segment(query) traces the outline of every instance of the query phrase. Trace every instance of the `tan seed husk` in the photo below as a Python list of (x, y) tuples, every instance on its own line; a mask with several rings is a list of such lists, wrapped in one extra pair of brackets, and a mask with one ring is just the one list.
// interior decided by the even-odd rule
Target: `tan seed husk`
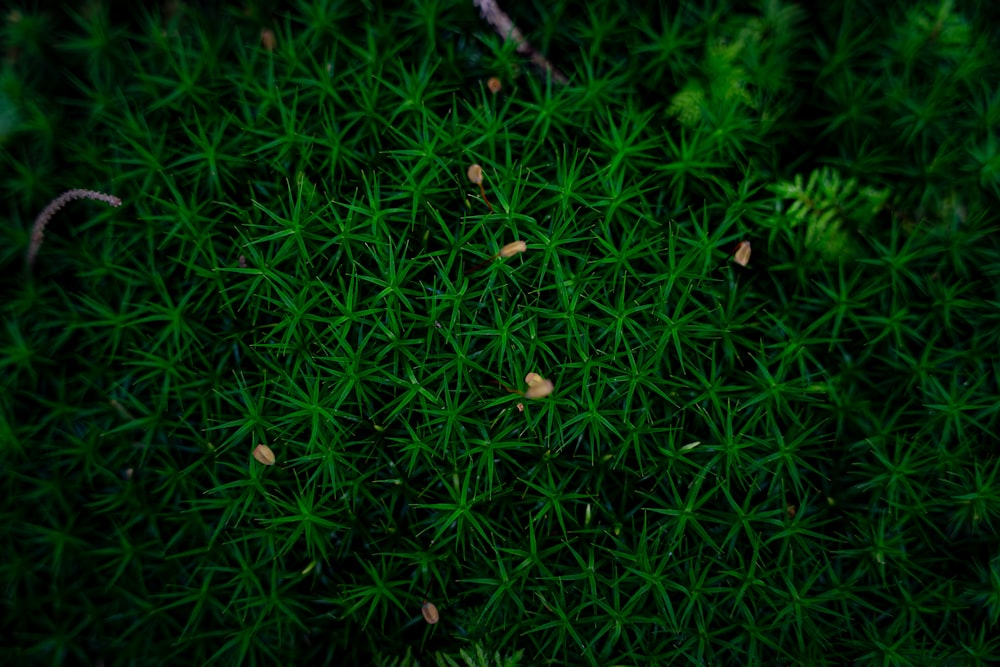
[(749, 241), (741, 241), (734, 254), (734, 261), (741, 266), (746, 267), (749, 262), (751, 254), (751, 247)]
[(260, 463), (267, 466), (274, 465), (276, 460), (275, 456), (271, 448), (264, 444), (258, 444), (253, 451), (253, 457)]
[(438, 610), (434, 604), (425, 600), (422, 605), (421, 612), (425, 620), (429, 624), (435, 624), (440, 620), (440, 616)]
[(537, 373), (532, 372), (525, 375), (524, 382), (530, 387), (540, 383), (544, 379)]
[(261, 29), (261, 42), (266, 51), (272, 52), (276, 46), (276, 36), (273, 30), (267, 28)]
[(551, 394), (554, 390), (554, 385), (552, 381), (541, 377), (538, 373), (530, 373), (525, 377), (525, 381), (529, 388), (523, 394), (525, 398), (532, 399), (542, 398)]
[(483, 182), (483, 176), (482, 167), (477, 164), (472, 164), (467, 171), (467, 178), (474, 184), (481, 185)]
[(537, 399), (546, 397), (554, 391), (554, 384), (549, 380), (543, 380), (542, 382), (528, 389), (524, 394), (525, 398), (532, 399)]
[(500, 249), (499, 256), (502, 258), (508, 258), (519, 253), (525, 252), (527, 248), (526, 241), (519, 240), (507, 244)]

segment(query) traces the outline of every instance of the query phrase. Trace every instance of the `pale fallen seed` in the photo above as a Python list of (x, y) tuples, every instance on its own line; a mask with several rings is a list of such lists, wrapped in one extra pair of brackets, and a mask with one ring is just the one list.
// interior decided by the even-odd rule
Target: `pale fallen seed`
[(544, 379), (539, 382), (530, 386), (528, 390), (524, 393), (524, 397), (530, 399), (535, 399), (542, 398), (551, 394), (554, 390), (554, 383), (550, 380)]
[(530, 387), (534, 386), (538, 384), (543, 381), (543, 377), (536, 373), (532, 372), (525, 375), (524, 382)]
[(274, 465), (276, 460), (273, 452), (270, 447), (264, 444), (259, 444), (253, 451), (254, 458), (260, 463), (267, 466)]
[(493, 208), (486, 196), (485, 189), (483, 183), (483, 174), (481, 166), (477, 164), (472, 164), (467, 171), (467, 177), (472, 183), (478, 185), (484, 202), (486, 203), (491, 213), (495, 212)]
[(428, 624), (436, 624), (440, 619), (438, 610), (434, 604), (425, 600), (423, 601), (421, 612), (423, 617)]
[(495, 95), (501, 90), (502, 86), (500, 79), (496, 77), (490, 77), (487, 82), (487, 86), (490, 92)]
[(507, 244), (500, 249), (499, 256), (503, 258), (508, 258), (519, 253), (525, 252), (527, 248), (526, 241), (519, 240)]
[(483, 177), (482, 170), (481, 166), (477, 164), (473, 164), (468, 168), (467, 172), (467, 176), (470, 181), (475, 184), (480, 185), (483, 183)]
[(268, 28), (261, 29), (261, 42), (264, 48), (269, 52), (273, 51), (276, 45), (276, 37), (274, 32)]
[(751, 254), (751, 247), (749, 241), (741, 241), (738, 246), (734, 254), (734, 261), (745, 268), (749, 262)]

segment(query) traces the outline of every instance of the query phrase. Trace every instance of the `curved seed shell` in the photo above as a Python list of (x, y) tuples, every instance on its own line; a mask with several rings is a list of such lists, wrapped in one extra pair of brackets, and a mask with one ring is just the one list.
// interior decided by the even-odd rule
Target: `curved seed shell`
[(264, 444), (259, 444), (253, 451), (253, 457), (260, 463), (267, 466), (274, 465), (276, 460), (275, 456), (271, 448)]
[(751, 247), (749, 241), (741, 241), (734, 254), (734, 261), (745, 268), (749, 262), (751, 254)]
[(473, 164), (468, 168), (467, 172), (467, 176), (469, 180), (473, 183), (478, 185), (483, 183), (483, 175), (481, 166), (477, 164)]
[(526, 251), (527, 247), (526, 242), (522, 240), (518, 240), (507, 244), (500, 249), (499, 256), (503, 258), (508, 258), (516, 254)]
[(550, 380), (544, 379), (539, 382), (530, 386), (527, 391), (524, 392), (524, 397), (530, 399), (535, 399), (542, 398), (551, 394), (554, 390), (554, 383)]
[(537, 373), (532, 372), (525, 375), (524, 382), (530, 387), (534, 386), (542, 382), (544, 378)]
[(425, 600), (422, 605), (421, 612), (425, 620), (429, 624), (436, 624), (440, 619), (439, 612), (434, 604)]

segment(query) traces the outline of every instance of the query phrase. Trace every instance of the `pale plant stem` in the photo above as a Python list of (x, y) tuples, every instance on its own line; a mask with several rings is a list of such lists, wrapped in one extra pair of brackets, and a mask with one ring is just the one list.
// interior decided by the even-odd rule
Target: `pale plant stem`
[(536, 66), (550, 73), (553, 80), (561, 84), (568, 84), (568, 79), (553, 64), (531, 46), (509, 17), (499, 6), (495, 0), (473, 0), (473, 4), (478, 8), (482, 16), (505, 40), (514, 42), (518, 52), (529, 57)]
[(66, 192), (51, 201), (42, 211), (36, 219), (32, 228), (31, 239), (27, 255), (27, 267), (30, 272), (44, 239), (44, 229), (51, 218), (64, 206), (71, 201), (78, 199), (89, 199), (101, 201), (113, 207), (121, 206), (121, 200), (117, 197), (100, 192), (82, 189), (74, 189)]

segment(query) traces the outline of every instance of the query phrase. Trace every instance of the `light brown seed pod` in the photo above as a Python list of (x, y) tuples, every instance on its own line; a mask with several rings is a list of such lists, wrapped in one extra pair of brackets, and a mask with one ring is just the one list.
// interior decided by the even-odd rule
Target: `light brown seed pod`
[(749, 241), (741, 241), (738, 245), (734, 253), (734, 261), (741, 266), (746, 267), (750, 259), (751, 253), (751, 247)]
[(508, 258), (516, 254), (526, 251), (527, 247), (526, 242), (518, 240), (507, 244), (501, 248), (501, 250), (484, 262), (467, 270), (464, 274), (468, 275), (489, 264), (498, 258)]
[(502, 85), (500, 79), (496, 77), (490, 77), (487, 82), (487, 86), (490, 92), (495, 95), (502, 89)]
[(264, 444), (258, 444), (253, 451), (253, 457), (260, 463), (267, 466), (274, 465), (276, 460), (275, 456), (271, 448)]
[(524, 381), (529, 387), (534, 386), (543, 381), (543, 377), (536, 373), (532, 372), (525, 375)]
[(473, 184), (482, 185), (483, 181), (483, 174), (481, 166), (477, 164), (472, 164), (467, 171), (467, 177)]
[(478, 185), (480, 190), (481, 195), (484, 201), (487, 205), (491, 213), (494, 212), (493, 208), (486, 196), (483, 181), (483, 172), (481, 166), (477, 164), (472, 164), (467, 171), (467, 177), (472, 183)]
[(525, 377), (525, 381), (529, 388), (523, 394), (525, 398), (532, 399), (542, 398), (551, 394), (554, 390), (554, 385), (552, 381), (547, 379), (542, 378), (538, 373), (530, 373)]
[(552, 381), (548, 380), (543, 380), (542, 382), (529, 388), (524, 394), (525, 398), (532, 399), (537, 399), (546, 397), (554, 391), (554, 385)]
[(274, 31), (268, 28), (261, 29), (261, 42), (264, 48), (269, 52), (273, 51), (276, 45), (276, 37)]
[(421, 612), (423, 617), (428, 624), (435, 624), (440, 620), (440, 616), (437, 607), (432, 603), (425, 599), (422, 605)]
[(527, 248), (526, 241), (519, 240), (507, 244), (503, 246), (498, 254), (502, 258), (508, 258), (516, 254), (526, 251)]

